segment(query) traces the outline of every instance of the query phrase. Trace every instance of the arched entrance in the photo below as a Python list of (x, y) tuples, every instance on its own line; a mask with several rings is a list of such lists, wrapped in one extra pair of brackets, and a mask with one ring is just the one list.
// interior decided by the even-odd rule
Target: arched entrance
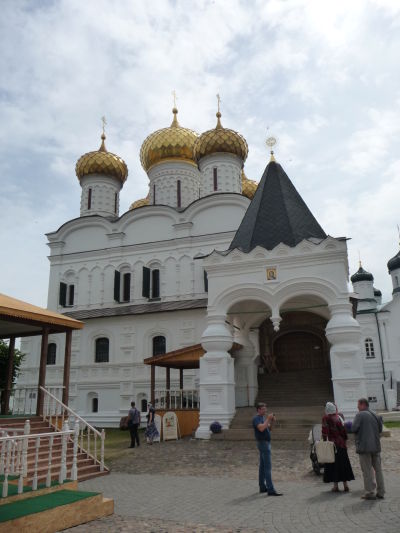
[(327, 320), (324, 316), (306, 311), (289, 311), (283, 312), (279, 331), (275, 332), (270, 320), (265, 320), (260, 326), (260, 362), (264, 372), (259, 377), (259, 391), (258, 400), (278, 407), (301, 406), (321, 406), (328, 400), (333, 398), (331, 379), (329, 344), (326, 338), (325, 331)]

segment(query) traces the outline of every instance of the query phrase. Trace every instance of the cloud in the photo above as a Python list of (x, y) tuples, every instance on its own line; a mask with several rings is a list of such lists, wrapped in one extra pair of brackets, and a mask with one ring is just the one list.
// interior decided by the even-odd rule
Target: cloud
[[(276, 155), (318, 219), (332, 235), (346, 234), (354, 239), (349, 243), (351, 265), (355, 264), (353, 245), (357, 240), (388, 298), (390, 285), (384, 262), (396, 252), (392, 236), (397, 219), (396, 206), (400, 112), (398, 88), (400, 75), (398, 65), (400, 8), (390, 0), (321, 2), (317, 0), (198, 1), (190, 3), (155, 0), (150, 3), (98, 0), (69, 0), (34, 2), (3, 1), (0, 25), (0, 122), (0, 165), (2, 220), (1, 243), (9, 258), (0, 268), (2, 290), (40, 304), (46, 301), (48, 266), (44, 233), (79, 215), (80, 187), (74, 172), (75, 162), (83, 153), (99, 148), (102, 115), (107, 115), (107, 148), (125, 159), (130, 174), (121, 194), (121, 211), (127, 210), (132, 201), (147, 194), (148, 179), (140, 165), (139, 152), (142, 141), (151, 132), (171, 123), (172, 89), (177, 89), (180, 124), (200, 132), (215, 126), (216, 92), (222, 94), (222, 123), (243, 133), (250, 147), (245, 173), (258, 181), (269, 158), (264, 139), (273, 134), (279, 138)], [(23, 274), (27, 264), (34, 280)]]

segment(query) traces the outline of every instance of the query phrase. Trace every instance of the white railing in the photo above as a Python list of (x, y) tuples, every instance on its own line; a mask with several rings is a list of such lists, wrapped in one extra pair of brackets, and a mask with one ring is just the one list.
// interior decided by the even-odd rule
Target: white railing
[[(30, 441), (34, 443), (34, 462), (32, 484), (32, 491), (37, 490), (40, 465), (39, 464), (39, 455), (41, 443), (49, 446), (49, 451), (45, 487), (51, 487), (52, 471), (54, 471), (53, 458), (53, 447), (55, 439), (61, 439), (61, 458), (60, 467), (58, 475), (58, 481), (61, 485), (67, 477), (67, 454), (68, 440), (73, 438), (74, 445), (73, 450), (73, 459), (71, 471), (71, 480), (77, 480), (77, 455), (79, 431), (77, 424), (74, 430), (69, 429), (67, 421), (65, 421), (62, 431), (56, 433), (52, 432), (50, 433), (30, 434), (30, 424), (28, 419), (25, 423), (24, 435), (9, 435), (0, 437), (0, 475), (4, 475), (2, 494), (3, 499), (8, 496), (9, 486), (9, 476), (18, 476), (18, 495), (23, 492), (24, 479), (27, 475), (28, 465), (28, 449)], [(3, 428), (3, 432), (16, 431)]]
[[(27, 386), (15, 388), (11, 392), (9, 406), (9, 412), (13, 415), (21, 415), (36, 414), (38, 387), (33, 385), (31, 386)], [(49, 386), (47, 390), (60, 399), (61, 399), (64, 386)]]
[(105, 432), (103, 428), (100, 432), (92, 426), (70, 408), (62, 402), (53, 394), (41, 386), (44, 396), (43, 419), (58, 432), (63, 426), (65, 421), (68, 420), (70, 424), (77, 428), (79, 439), (79, 444), (80, 449), (92, 458), (100, 467), (100, 471), (103, 472), (105, 468), (104, 463), (104, 452)]
[(199, 409), (200, 405), (199, 389), (157, 389), (155, 392), (155, 403), (154, 407), (157, 409)]

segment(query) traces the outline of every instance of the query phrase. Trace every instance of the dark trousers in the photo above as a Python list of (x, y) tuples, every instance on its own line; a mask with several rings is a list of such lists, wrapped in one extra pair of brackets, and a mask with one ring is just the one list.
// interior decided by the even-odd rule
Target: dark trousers
[(275, 491), (273, 483), (271, 477), (271, 446), (270, 442), (264, 441), (257, 441), (257, 445), (259, 452), (259, 484), (260, 490), (265, 490), (265, 489), (269, 492), (273, 492)]
[(131, 424), (129, 427), (130, 434), (131, 438), (131, 447), (135, 447), (135, 441), (139, 447), (140, 444), (138, 431), (139, 425), (139, 424)]

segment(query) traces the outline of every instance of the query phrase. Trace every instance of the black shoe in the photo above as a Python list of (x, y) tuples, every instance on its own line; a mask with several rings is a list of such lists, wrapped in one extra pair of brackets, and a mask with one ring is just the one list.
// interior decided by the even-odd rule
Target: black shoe
[(276, 491), (272, 491), (274, 492), (268, 492), (268, 495), (271, 496), (282, 496), (283, 494)]
[(135, 448), (135, 446), (131, 446), (133, 445), (129, 446), (129, 448)]
[(384, 495), (376, 494), (376, 498), (379, 499), (384, 499)]
[(269, 491), (265, 488), (260, 488), (259, 492), (262, 493), (266, 493)]

